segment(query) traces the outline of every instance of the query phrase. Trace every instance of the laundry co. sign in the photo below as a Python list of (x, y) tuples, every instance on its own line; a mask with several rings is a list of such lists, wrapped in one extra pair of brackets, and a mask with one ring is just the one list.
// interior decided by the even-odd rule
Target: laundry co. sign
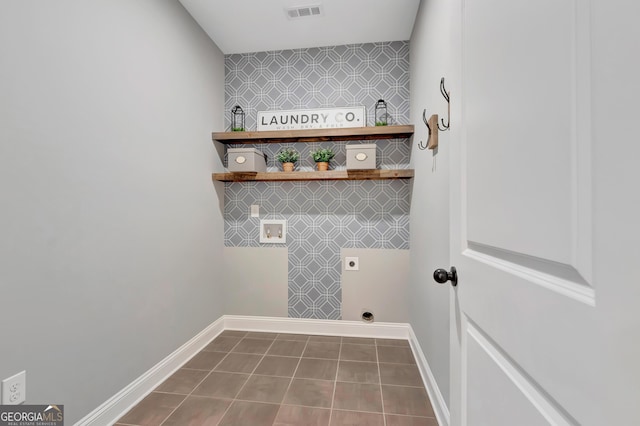
[(257, 131), (274, 130), (290, 130), (362, 127), (366, 127), (365, 111), (365, 107), (345, 107), (343, 108), (334, 108), (303, 110), (279, 111), (264, 111), (258, 112), (258, 116)]

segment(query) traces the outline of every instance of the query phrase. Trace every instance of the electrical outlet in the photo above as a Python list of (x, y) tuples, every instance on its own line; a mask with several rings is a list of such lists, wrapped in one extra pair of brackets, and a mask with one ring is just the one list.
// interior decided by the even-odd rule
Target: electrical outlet
[(6, 379), (2, 380), (2, 405), (17, 405), (26, 401), (26, 371), (23, 371), (15, 375)]
[(348, 271), (358, 271), (359, 269), (359, 258), (357, 257), (345, 257), (345, 270)]

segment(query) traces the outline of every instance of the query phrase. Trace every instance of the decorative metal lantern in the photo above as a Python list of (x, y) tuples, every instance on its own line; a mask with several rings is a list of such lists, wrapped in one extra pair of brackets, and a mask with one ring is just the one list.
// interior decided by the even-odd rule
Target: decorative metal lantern
[(383, 99), (379, 99), (375, 106), (375, 126), (387, 126), (388, 124), (387, 103)]
[(245, 114), (242, 108), (238, 104), (232, 108), (231, 113), (231, 123), (232, 121), (231, 130), (234, 131), (245, 131)]

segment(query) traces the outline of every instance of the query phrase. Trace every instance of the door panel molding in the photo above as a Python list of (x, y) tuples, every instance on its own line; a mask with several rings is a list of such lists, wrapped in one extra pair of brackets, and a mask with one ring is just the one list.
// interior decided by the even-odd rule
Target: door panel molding
[(573, 266), (550, 261), (485, 245), (479, 243), (468, 241), (467, 248), (462, 254), (466, 257), (524, 279), (532, 283), (590, 306), (595, 306), (595, 291)]
[[(560, 127), (567, 136), (556, 145), (550, 144), (555, 136), (545, 124), (557, 118), (546, 116), (542, 110), (533, 130), (547, 140), (539, 147), (552, 157), (563, 145), (568, 158), (566, 179), (557, 184), (566, 187), (566, 205), (562, 210), (565, 219), (557, 218), (567, 234), (550, 234), (547, 243), (535, 242), (527, 243), (527, 236), (542, 235), (543, 227), (535, 232), (527, 229), (526, 223), (536, 230), (537, 223), (532, 219), (516, 229), (523, 230), (513, 237), (514, 227), (503, 228), (502, 224), (509, 221), (497, 221), (488, 214), (491, 210), (484, 211), (486, 221), (469, 223), (468, 210), (478, 205), (479, 194), (470, 193), (475, 189), (483, 194), (490, 194), (501, 189), (479, 185), (477, 177), (470, 168), (468, 151), (472, 149), (476, 156), (485, 154), (482, 149), (471, 147), (469, 143), (488, 142), (482, 130), (481, 135), (471, 139), (467, 128), (462, 129), (461, 138), (462, 194), (462, 221), (461, 226), (462, 248), (468, 256), (492, 266), (501, 265), (500, 269), (525, 278), (548, 289), (590, 305), (595, 306), (595, 294), (593, 278), (592, 158), (591, 65), (591, 0), (572, 0), (562, 10), (562, 20), (568, 29), (568, 38), (563, 42), (569, 58), (563, 79), (568, 91), (566, 115), (569, 119)], [(472, 14), (469, 1), (461, 0), (462, 9), (461, 72), (462, 91), (471, 84), (468, 70), (474, 50), (469, 46), (471, 35), (465, 34)], [(463, 102), (461, 107), (464, 120), (477, 126), (482, 120), (478, 117), (469, 117), (467, 105)], [(483, 116), (489, 126), (499, 123), (500, 117)], [(545, 246), (549, 253), (556, 251), (549, 257), (540, 257)], [(547, 200), (542, 190), (540, 204)], [(553, 164), (559, 174), (563, 167)], [(492, 0), (495, 5), (501, 4), (503, 0)], [(479, 111), (476, 105), (474, 110), (477, 116)], [(497, 139), (507, 134), (497, 134)]]
[(462, 357), (464, 366), (462, 379), (463, 383), (463, 425), (467, 425), (467, 385), (469, 362), (469, 344), (472, 342), (481, 348), (486, 354), (522, 394), (526, 399), (540, 414), (549, 424), (561, 426), (575, 426), (580, 424), (569, 414), (521, 368), (476, 324), (468, 316), (464, 315), (464, 322), (465, 330), (462, 347), (463, 351)]

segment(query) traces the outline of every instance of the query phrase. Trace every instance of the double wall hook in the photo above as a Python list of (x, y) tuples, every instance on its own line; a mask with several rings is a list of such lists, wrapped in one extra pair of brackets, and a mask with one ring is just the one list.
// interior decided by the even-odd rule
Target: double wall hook
[(447, 120), (445, 124), (444, 119), (438, 119), (438, 115), (436, 114), (431, 115), (429, 119), (426, 118), (426, 109), (423, 110), (423, 120), (428, 130), (428, 137), (426, 146), (421, 140), (418, 144), (418, 148), (422, 150), (431, 149), (435, 149), (438, 145), (438, 130), (445, 131), (450, 129), (450, 92), (447, 91), (444, 83), (445, 79), (442, 76), (440, 84), (440, 92), (447, 102)]

